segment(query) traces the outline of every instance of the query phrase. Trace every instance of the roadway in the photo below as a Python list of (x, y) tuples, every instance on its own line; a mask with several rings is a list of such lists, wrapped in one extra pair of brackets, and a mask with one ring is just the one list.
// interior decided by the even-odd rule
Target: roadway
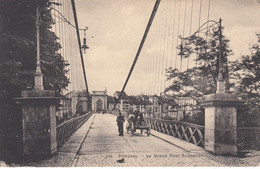
[(204, 151), (205, 150), (194, 145), (170, 136), (165, 135), (152, 130), (152, 134), (148, 138), (146, 134), (140, 134), (139, 129), (134, 136), (127, 134), (124, 129), (124, 136), (118, 136), (118, 132), (116, 122), (116, 116), (109, 114), (94, 114), (87, 122), (83, 124), (81, 128), (71, 136), (71, 137), (58, 152), (53, 158), (37, 162), (27, 163), (21, 166), (52, 167), (160, 167), (164, 166), (183, 167), (192, 167), (201, 166), (205, 167), (234, 166), (254, 166), (259, 165), (260, 156), (256, 155), (247, 158), (229, 157), (215, 156)]
[[(212, 161), (206, 159), (198, 154), (192, 153), (186, 150), (168, 143), (156, 137), (152, 136), (148, 136), (144, 132), (142, 135), (138, 129), (134, 136), (126, 133), (126, 130), (124, 130), (124, 136), (118, 136), (118, 132), (116, 122), (116, 116), (109, 114), (96, 114), (92, 124), (89, 129), (87, 136), (84, 140), (79, 150), (75, 161), (73, 166), (79, 167), (88, 166), (179, 166), (190, 165), (191, 162), (193, 166), (199, 166), (204, 163), (210, 166), (218, 166), (220, 165)], [(119, 161), (124, 159), (123, 163), (117, 162)], [(185, 164), (182, 162), (186, 161)]]

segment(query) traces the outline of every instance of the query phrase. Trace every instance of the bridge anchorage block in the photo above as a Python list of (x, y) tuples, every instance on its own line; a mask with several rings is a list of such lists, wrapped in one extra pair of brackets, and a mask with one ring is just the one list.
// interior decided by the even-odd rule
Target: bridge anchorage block
[(26, 91), (22, 91), (22, 98), (14, 98), (17, 104), (21, 105), (22, 119), (23, 144), (22, 147), (22, 155), (23, 161), (33, 161), (40, 160), (48, 158), (52, 156), (57, 152), (56, 131), (56, 107), (59, 98), (55, 97), (55, 92), (48, 90), (39, 90), (35, 89), (35, 90)]
[(205, 150), (218, 155), (226, 155), (237, 156), (237, 150), (238, 152), (237, 145), (237, 108), (243, 104), (243, 101), (238, 99), (238, 96), (232, 94), (222, 93), (218, 93), (205, 96), (205, 100), (202, 102), (202, 106), (205, 107)]

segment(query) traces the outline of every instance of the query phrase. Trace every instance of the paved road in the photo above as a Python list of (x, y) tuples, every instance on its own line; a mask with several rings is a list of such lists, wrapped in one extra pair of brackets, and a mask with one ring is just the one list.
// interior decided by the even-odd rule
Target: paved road
[[(77, 132), (73, 134), (69, 140), (64, 145), (53, 158), (41, 161), (30, 163), (25, 163), (20, 166), (52, 167), (100, 167), (109, 166), (118, 167), (125, 166), (129, 167), (134, 166), (139, 167), (152, 166), (156, 167), (161, 166), (170, 166), (177, 167), (182, 166), (187, 167), (202, 166), (206, 167), (227, 166), (259, 166), (260, 158), (260, 152), (251, 153), (245, 158), (231, 157), (215, 156), (206, 152), (198, 147), (178, 139), (153, 131), (151, 132), (157, 137), (151, 136), (149, 137), (145, 134), (141, 135), (138, 130), (134, 136), (125, 132), (123, 137), (118, 136), (116, 121), (116, 117), (110, 114), (94, 114)], [(123, 164), (116, 161), (122, 159), (124, 158)]]
[[(157, 138), (152, 136), (147, 137), (146, 133), (141, 135), (139, 129), (134, 136), (127, 134), (124, 130), (124, 136), (118, 136), (116, 121), (116, 117), (112, 115), (108, 114), (97, 114), (91, 126), (87, 136), (83, 143), (81, 147), (76, 161), (73, 165), (82, 167), (85, 166), (206, 166), (204, 165), (213, 166), (220, 166), (220, 164), (206, 158), (195, 153), (191, 153)], [(117, 162), (117, 160), (124, 159), (124, 163)]]

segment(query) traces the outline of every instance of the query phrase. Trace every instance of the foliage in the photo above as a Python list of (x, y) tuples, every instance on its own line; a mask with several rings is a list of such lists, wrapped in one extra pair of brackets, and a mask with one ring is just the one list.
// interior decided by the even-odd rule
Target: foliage
[(84, 115), (83, 110), (83, 102), (80, 100), (79, 99), (76, 105), (76, 114), (82, 115), (83, 113)]
[(260, 113), (259, 115), (260, 107), (260, 52), (260, 46), (259, 48), (260, 41), (260, 37), (257, 38), (259, 38), (258, 43), (255, 44), (250, 47), (251, 54), (247, 55), (243, 55), (240, 59), (233, 62), (231, 66), (231, 77), (235, 82), (235, 93), (239, 95), (245, 102), (244, 106), (240, 109), (238, 123), (243, 123), (239, 125), (246, 126), (244, 125), (255, 126), (260, 126), (259, 120), (260, 118)]
[[(13, 142), (10, 140), (22, 137), (19, 130), (17, 132), (17, 128), (21, 129), (21, 118), (18, 110), (16, 110), (17, 107), (12, 99), (20, 96), (21, 91), (24, 90), (32, 89), (34, 85), (34, 74), (36, 67), (36, 28), (35, 24), (36, 20), (36, 3), (39, 3), (41, 13), (40, 18), (41, 22), (40, 29), (40, 52), (41, 66), (44, 77), (44, 88), (47, 90), (55, 90), (57, 96), (62, 95), (62, 90), (68, 85), (69, 81), (66, 75), (67, 71), (65, 67), (69, 65), (57, 51), (62, 48), (57, 41), (58, 37), (51, 30), (54, 21), (51, 15), (50, 8), (51, 5), (48, 0), (9, 0), (0, 2), (0, 16), (1, 20), (0, 31), (0, 100), (1, 130), (1, 136), (8, 139), (10, 145), (17, 145), (18, 143)], [(1, 138), (0, 143), (5, 142)], [(6, 148), (9, 146), (4, 146), (2, 147)], [(11, 147), (13, 151), (15, 148)]]
[[(191, 97), (199, 103), (199, 102), (205, 94), (214, 93), (216, 90), (216, 85), (218, 77), (219, 67), (219, 33), (217, 30), (213, 35), (206, 38), (194, 35), (184, 40), (178, 49), (181, 49), (180, 54), (182, 58), (184, 58), (196, 56), (196, 67), (191, 68), (183, 71), (170, 67), (166, 72), (167, 79), (171, 81), (171, 85), (164, 91), (169, 95), (171, 95), (176, 98), (179, 97)], [(221, 50), (222, 56), (221, 54), (222, 69), (221, 71), (228, 87), (230, 87), (230, 84), (228, 78), (227, 57), (232, 55), (232, 50), (228, 47), (229, 40), (222, 36)]]

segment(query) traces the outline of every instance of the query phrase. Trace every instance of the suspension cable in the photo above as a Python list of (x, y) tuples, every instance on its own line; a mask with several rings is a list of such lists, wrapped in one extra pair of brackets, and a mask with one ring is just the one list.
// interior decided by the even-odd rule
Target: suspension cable
[(178, 0), (175, 0), (174, 11), (174, 17), (172, 18), (174, 18), (173, 22), (172, 31), (172, 42), (171, 46), (172, 44), (171, 51), (171, 65), (173, 68), (173, 52), (174, 44), (174, 40), (175, 30), (174, 32), (175, 28), (175, 24), (176, 12), (176, 3), (177, 5), (176, 1)]
[[(144, 34), (141, 42), (136, 55), (130, 70), (124, 85), (120, 93), (118, 100), (120, 100), (125, 88), (131, 75), (137, 61), (143, 46), (145, 42), (145, 40), (149, 31), (155, 15), (156, 13), (161, 0), (156, 0), (152, 13), (149, 20)], [(115, 108), (117, 104), (117, 102), (116, 102), (113, 109), (115, 109)], [(73, 2), (75, 1), (73, 0), (72, 0)]]
[[(179, 9), (178, 22), (177, 36), (176, 40), (177, 38), (176, 42), (177, 40), (176, 45), (177, 47), (178, 43), (179, 37), (178, 39), (179, 31), (180, 19), (181, 5), (181, 0), (179, 3)], [(176, 48), (175, 61), (175, 69), (177, 69), (177, 50)]]
[[(200, 29), (201, 16), (202, 4), (202, 0), (200, 0), (200, 4), (199, 15), (199, 26), (198, 26)], [(196, 68), (197, 68), (198, 56), (198, 52), (197, 50), (196, 61)], [(200, 33), (198, 31), (198, 37)], [(197, 73), (197, 69), (196, 70)]]
[[(165, 17), (164, 22), (165, 20), (164, 25), (164, 33), (163, 40), (164, 38), (163, 45), (163, 60), (161, 72), (161, 82), (160, 82), (161, 84), (160, 85), (161, 89), (160, 89), (162, 93), (164, 91), (165, 81), (164, 71), (166, 67), (166, 63), (165, 62), (167, 59), (168, 58), (164, 55), (166, 55), (167, 45), (166, 37), (167, 31), (166, 26), (167, 28), (167, 17), (168, 19), (167, 15), (168, 13), (167, 11), (169, 10), (165, 10), (165, 15), (164, 19)], [(166, 7), (168, 7), (168, 1), (165, 2)]]
[[(170, 29), (167, 29), (167, 33), (166, 38), (167, 36), (166, 52), (165, 67), (163, 71), (164, 71), (164, 75), (162, 76), (164, 77), (163, 92), (165, 91), (167, 78), (166, 75), (166, 70), (168, 67), (168, 62), (169, 46), (169, 41)], [(166, 20), (167, 18), (165, 28), (168, 26), (169, 22), (168, 23), (168, 18), (170, 18), (169, 16), (171, 12), (171, 5), (169, 3), (171, 2), (167, 1), (168, 2), (166, 6), (168, 6), (166, 7), (170, 6), (169, 10), (170, 11), (166, 13)]]
[[(190, 22), (190, 30), (189, 34), (191, 35), (192, 28), (193, 14), (193, 1), (195, 0), (192, 0), (191, 9)], [(189, 67), (189, 56), (187, 59), (187, 71)]]
[[(172, 69), (173, 67), (173, 48), (175, 48), (174, 43), (174, 39), (175, 35), (174, 37), (175, 33), (175, 23), (176, 19), (175, 21), (176, 15), (176, 6), (177, 2), (176, 1), (178, 0), (175, 0), (174, 3), (174, 14), (173, 19), (174, 17), (173, 21), (172, 30), (172, 34), (171, 47), (170, 54), (171, 52), (170, 59), (170, 64)], [(171, 80), (169, 80), (169, 87), (171, 84)]]
[[(158, 65), (157, 72), (157, 77), (156, 81), (157, 87), (156, 92), (159, 96), (160, 94), (160, 79), (159, 81), (160, 74), (161, 60), (161, 56), (162, 44), (161, 40), (163, 33), (163, 25), (161, 23), (163, 19), (163, 10), (164, 12), (163, 8), (164, 10), (163, 6), (162, 7), (160, 13), (159, 24), (160, 22), (159, 33), (160, 33), (158, 43), (159, 41), (158, 46), (159, 50), (158, 48), (159, 53), (157, 59), (158, 57), (158, 63), (157, 61)], [(165, 3), (161, 4), (163, 5)]]
[[(185, 31), (186, 17), (186, 12), (187, 4), (187, 0), (185, 0), (185, 4), (184, 17), (183, 30), (183, 35), (181, 36), (185, 37)], [(182, 66), (183, 58), (181, 57), (183, 57), (181, 53), (180, 57), (181, 61), (180, 71), (182, 71)], [(178, 44), (177, 43), (177, 45), (178, 45)]]
[[(90, 98), (88, 88), (86, 74), (85, 69), (83, 56), (81, 48), (81, 44), (79, 31), (78, 24), (76, 9), (75, 5), (75, 1), (73, 0), (71, 0), (71, 2), (73, 10), (74, 18), (76, 27), (76, 31), (78, 39), (78, 45), (80, 53), (81, 60), (83, 73), (84, 77), (85, 84), (87, 95), (88, 101), (90, 104)], [(89, 106), (88, 108), (90, 108)]]
[(151, 35), (152, 34), (150, 34), (148, 42), (148, 50), (149, 48), (148, 53), (148, 77), (147, 82), (148, 80), (147, 85), (147, 95), (151, 94), (150, 93), (150, 89), (151, 77), (152, 63), (152, 56), (150, 50), (152, 46)]
[(148, 91), (148, 86), (149, 82), (148, 84), (149, 76), (149, 67), (150, 69), (149, 64), (150, 58), (149, 51), (148, 53), (150, 43), (149, 39), (149, 35), (147, 38), (146, 49), (146, 60), (145, 58), (146, 66), (145, 79), (144, 90), (144, 94), (147, 95)]
[(155, 31), (154, 42), (155, 42), (154, 49), (154, 59), (153, 70), (154, 68), (153, 77), (153, 86), (152, 88), (153, 94), (156, 94), (156, 76), (157, 78), (156, 74), (157, 75), (156, 73), (158, 64), (156, 63), (158, 63), (158, 59), (159, 55), (157, 55), (156, 51), (158, 51), (159, 40), (158, 40), (160, 37), (158, 29), (159, 29), (160, 24), (159, 19), (160, 21), (160, 16), (158, 12), (156, 19), (157, 19), (156, 22), (156, 27), (154, 31)]
[[(209, 21), (210, 9), (210, 0), (208, 0), (208, 9), (207, 20), (208, 22)], [(208, 32), (206, 35), (206, 44), (208, 41)], [(207, 22), (207, 32), (209, 27), (208, 25), (210, 24)]]

